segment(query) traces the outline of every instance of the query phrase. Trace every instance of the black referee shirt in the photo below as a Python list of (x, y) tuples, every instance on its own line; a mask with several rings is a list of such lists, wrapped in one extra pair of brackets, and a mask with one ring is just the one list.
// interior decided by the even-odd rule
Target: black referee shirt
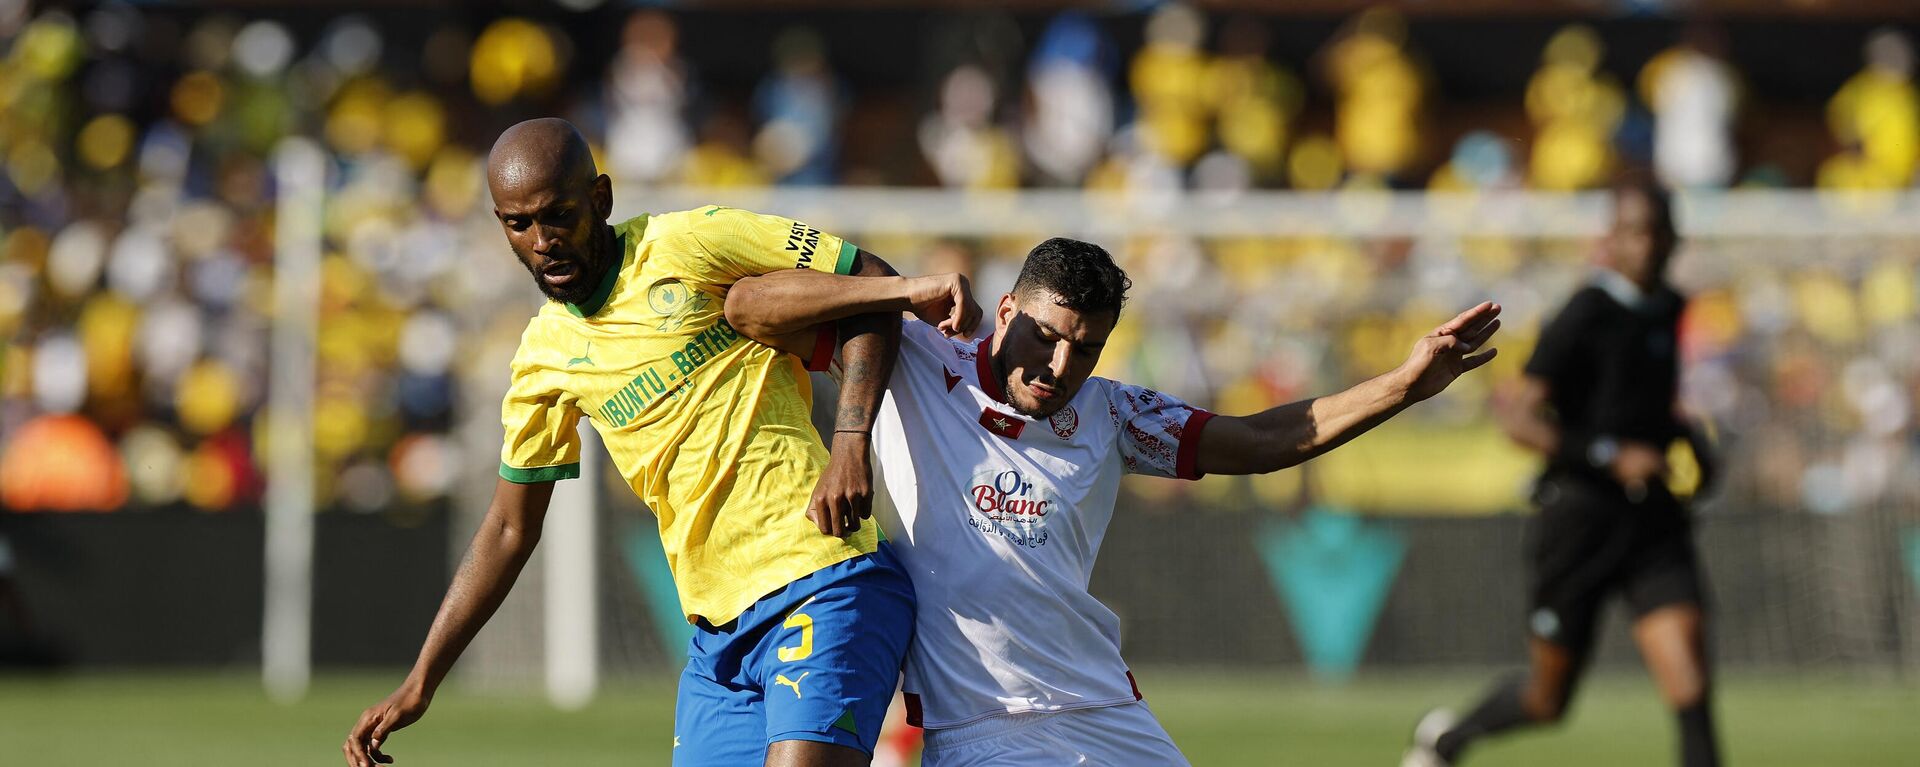
[[(1550, 387), (1550, 402), (1557, 415), (1562, 433), (1560, 454), (1551, 462), (1562, 468), (1593, 472), (1587, 452), (1594, 439), (1602, 437), (1646, 442), (1662, 448), (1684, 433), (1674, 414), (1678, 382), (1677, 329), (1686, 299), (1665, 286), (1641, 294), (1622, 285), (1611, 291), (1597, 283), (1579, 290), (1544, 330), (1524, 372), (1544, 379)], [(1600, 279), (1626, 281), (1617, 275), (1607, 274)]]

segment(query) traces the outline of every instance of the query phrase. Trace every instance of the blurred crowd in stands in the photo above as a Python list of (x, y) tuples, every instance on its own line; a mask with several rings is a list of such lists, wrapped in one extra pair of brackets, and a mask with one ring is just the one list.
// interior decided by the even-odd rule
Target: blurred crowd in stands
[[(774, 34), (769, 68), (749, 93), (706, 88), (700, 72), (732, 52), (688, 47), (671, 13), (644, 9), (622, 18), (610, 57), (583, 57), (567, 16), (459, 18), (397, 44), (373, 18), (334, 14), (315, 24), (109, 3), (78, 14), (0, 0), (0, 504), (11, 510), (252, 509), (261, 498), (276, 193), (274, 151), (289, 134), (314, 137), (330, 156), (318, 356), (316, 475), (325, 507), (368, 512), (430, 504), (491, 473), (497, 393), (520, 329), (539, 301), (501, 241), (484, 190), (483, 157), (496, 131), (521, 117), (561, 113), (586, 129), (617, 188), (872, 185), (1170, 191), (1225, 198), (1250, 190), (1583, 190), (1601, 187), (1623, 166), (1649, 164), (1668, 185), (1691, 189), (1800, 185), (1840, 189), (1908, 189), (1920, 158), (1920, 110), (1911, 40), (1892, 29), (1866, 35), (1859, 72), (1836, 87), (1824, 110), (1828, 147), (1811, 174), (1741, 151), (1748, 90), (1713, 25), (1676, 23), (1675, 41), (1625, 82), (1608, 72), (1602, 35), (1575, 22), (1550, 37), (1510, 119), (1440, 131), (1430, 118), (1441, 91), (1400, 15), (1370, 10), (1347, 20), (1308, 61), (1283, 61), (1269, 49), (1273, 19), (1226, 19), (1174, 3), (1116, 19), (1066, 11), (1020, 30), (991, 18), (963, 25), (926, 93), (856, 94), (820, 31), (797, 25)], [(1317, 492), (1380, 508), (1518, 509), (1528, 459), (1499, 445), (1485, 414), (1527, 354), (1534, 329), (1584, 275), (1588, 242), (1496, 239), (1185, 238), (1145, 236), (1109, 243), (1137, 280), (1133, 308), (1109, 350), (1104, 369), (1228, 411), (1250, 410), (1328, 390), (1398, 363), (1409, 341), (1455, 309), (1490, 294), (1511, 307), (1498, 376), (1469, 386), (1324, 471)], [(1739, 496), (1776, 507), (1839, 511), (1915, 491), (1912, 410), (1920, 394), (1920, 324), (1915, 315), (1917, 239), (1689, 242), (1678, 275), (1697, 297), (1685, 329), (1690, 403), (1720, 426)], [(885, 255), (909, 266), (976, 270), (990, 299), (1033, 238), (888, 241)], [(1464, 456), (1485, 480), (1451, 492), (1407, 485), (1371, 463), (1405, 457), (1419, 443)], [(1298, 471), (1263, 481), (1202, 483), (1195, 494), (1285, 506), (1303, 492)], [(912, 162), (872, 163), (869, 99), (913, 106), (888, 141), (910, 147)]]

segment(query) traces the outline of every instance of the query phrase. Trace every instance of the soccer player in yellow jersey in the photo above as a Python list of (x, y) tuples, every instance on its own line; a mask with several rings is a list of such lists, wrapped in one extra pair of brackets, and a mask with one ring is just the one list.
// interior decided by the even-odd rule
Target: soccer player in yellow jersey
[[(654, 511), (686, 618), (696, 626), (675, 709), (675, 765), (867, 765), (913, 628), (913, 588), (874, 526), (860, 524), (872, 500), (867, 442), (898, 344), (898, 311), (912, 310), (956, 332), (970, 329), (980, 316), (961, 281), (917, 278), (920, 297), (838, 325), (843, 386), (831, 457), (811, 425), (808, 380), (799, 360), (739, 335), (724, 319), (724, 294), (739, 279), (794, 267), (843, 274), (892, 274), (885, 263), (841, 239), (797, 221), (716, 206), (610, 223), (612, 192), (579, 134), (564, 120), (522, 122), (502, 134), (489, 157), (489, 189), (509, 244), (550, 302), (527, 324), (503, 406), (505, 441), (494, 499), (409, 675), (393, 695), (363, 712), (342, 749), (353, 767), (392, 762), (380, 747), (393, 731), (419, 720), (457, 656), (499, 605), (537, 542), (554, 481), (579, 476), (577, 422), (587, 416), (631, 488)], [(823, 364), (835, 349), (834, 327), (815, 330), (812, 365)]]

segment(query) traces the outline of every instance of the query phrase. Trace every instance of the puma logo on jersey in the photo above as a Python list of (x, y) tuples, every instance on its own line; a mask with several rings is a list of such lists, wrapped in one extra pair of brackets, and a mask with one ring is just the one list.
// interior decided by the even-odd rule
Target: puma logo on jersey
[(582, 356), (571, 358), (567, 363), (566, 367), (570, 368), (577, 364), (586, 364), (590, 365), (594, 364), (590, 357), (591, 347), (591, 341), (586, 346), (586, 351)]
[(804, 680), (811, 672), (803, 672), (798, 679), (789, 679), (783, 674), (776, 674), (776, 686), (783, 685), (789, 686), (793, 688), (797, 699), (803, 697), (801, 693), (800, 682)]

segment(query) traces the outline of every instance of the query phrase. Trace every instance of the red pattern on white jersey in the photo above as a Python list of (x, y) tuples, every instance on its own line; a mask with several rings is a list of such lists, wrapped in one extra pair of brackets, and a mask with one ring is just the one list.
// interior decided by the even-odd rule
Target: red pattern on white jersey
[[(1002, 382), (993, 379), (989, 344), (951, 341), (923, 322), (906, 321), (899, 357), (875, 433), (882, 473), (896, 511), (880, 515), (886, 534), (915, 581), (919, 602), (915, 641), (907, 661), (905, 689), (914, 694), (926, 727), (952, 727), (1003, 713), (1064, 710), (1127, 703), (1137, 698), (1119, 651), (1118, 619), (1086, 591), (1096, 555), (1113, 513), (1120, 477), (1127, 472), (1194, 478), (1198, 432), (1210, 414), (1153, 390), (1091, 377), (1069, 404), (1077, 414), (1108, 412), (1111, 419), (1077, 417), (1071, 430), (1049, 423), (990, 431), (982, 414), (995, 413), (1023, 425), (1032, 422), (1001, 401)], [(967, 379), (950, 389), (946, 381), (957, 370)]]

